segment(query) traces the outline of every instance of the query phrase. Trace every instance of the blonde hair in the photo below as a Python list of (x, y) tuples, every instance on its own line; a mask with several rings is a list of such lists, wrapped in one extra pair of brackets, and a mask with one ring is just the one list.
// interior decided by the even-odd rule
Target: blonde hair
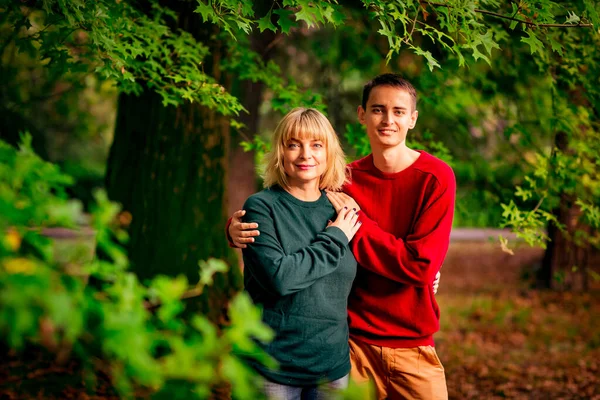
[(343, 185), (348, 182), (344, 152), (341, 147), (338, 137), (328, 119), (318, 110), (311, 108), (295, 108), (285, 115), (278, 124), (273, 135), (271, 151), (264, 156), (265, 165), (263, 176), (264, 181), (263, 186), (267, 188), (277, 184), (288, 190), (289, 186), (283, 163), (283, 148), (290, 139), (306, 139), (323, 141), (326, 149), (327, 163), (325, 171), (320, 177), (319, 188), (334, 191), (340, 190)]

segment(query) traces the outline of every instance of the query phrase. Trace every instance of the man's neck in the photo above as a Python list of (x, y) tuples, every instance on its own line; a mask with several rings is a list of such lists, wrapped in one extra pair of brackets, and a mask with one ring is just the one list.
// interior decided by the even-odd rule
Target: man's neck
[(400, 172), (412, 165), (417, 160), (420, 155), (420, 153), (407, 147), (404, 143), (402, 145), (390, 148), (376, 149), (372, 149), (373, 157), (373, 161), (376, 168), (385, 173), (395, 173)]

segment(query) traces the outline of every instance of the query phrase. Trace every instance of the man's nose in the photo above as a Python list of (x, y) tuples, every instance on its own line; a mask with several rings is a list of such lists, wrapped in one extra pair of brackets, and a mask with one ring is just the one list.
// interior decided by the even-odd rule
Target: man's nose
[(393, 119), (393, 116), (391, 112), (385, 112), (383, 115), (383, 117), (382, 122), (387, 123), (391, 123)]

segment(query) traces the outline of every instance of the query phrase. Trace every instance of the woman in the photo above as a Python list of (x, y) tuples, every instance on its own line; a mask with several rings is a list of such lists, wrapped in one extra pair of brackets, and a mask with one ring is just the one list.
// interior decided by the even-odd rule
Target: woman
[(316, 109), (298, 108), (288, 113), (276, 127), (264, 175), (264, 190), (248, 198), (244, 205), (246, 221), (258, 222), (261, 232), (253, 244), (243, 249), (245, 288), (255, 302), (263, 307), (263, 319), (276, 333), (275, 339), (266, 346), (266, 351), (278, 361), (279, 369), (273, 370), (260, 365), (254, 366), (266, 378), (265, 392), (269, 398), (288, 399), (300, 399), (323, 398), (329, 389), (344, 388), (347, 384), (350, 367), (347, 316), (347, 300), (356, 271), (356, 262), (348, 246), (349, 242), (360, 227), (355, 210), (345, 209), (335, 217), (335, 211), (325, 194), (324, 190), (339, 190), (347, 180), (344, 155), (337, 137), (327, 118)]

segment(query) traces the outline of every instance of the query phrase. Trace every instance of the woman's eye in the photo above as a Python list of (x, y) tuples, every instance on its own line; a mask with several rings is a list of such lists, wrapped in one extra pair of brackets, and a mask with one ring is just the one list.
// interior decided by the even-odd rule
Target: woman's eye
[(323, 144), (319, 143), (317, 143), (313, 145), (315, 146), (313, 147), (322, 148), (323, 148)]

